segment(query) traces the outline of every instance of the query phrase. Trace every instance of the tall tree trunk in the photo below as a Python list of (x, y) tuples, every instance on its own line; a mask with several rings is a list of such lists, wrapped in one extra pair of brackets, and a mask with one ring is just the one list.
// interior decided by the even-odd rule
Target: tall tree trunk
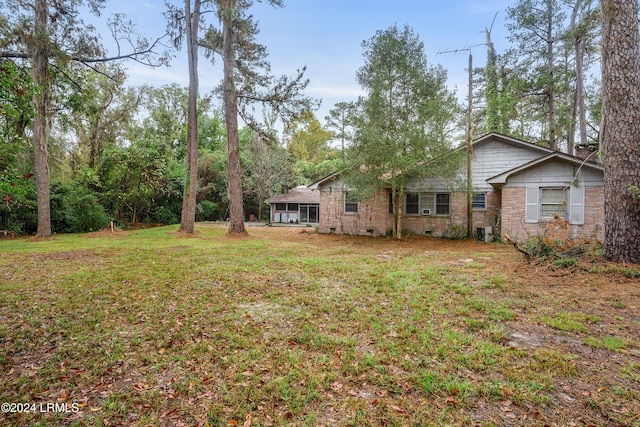
[[(581, 6), (582, 0), (576, 0), (570, 21), (571, 29), (574, 39), (576, 77), (575, 100), (575, 108), (577, 113), (577, 117), (579, 129), (579, 143), (583, 145), (587, 143), (587, 135), (586, 108), (584, 96), (584, 79), (583, 75), (584, 71), (584, 51), (582, 34), (577, 31), (576, 26), (577, 15)], [(573, 154), (573, 144), (569, 148), (569, 154)]]
[(51, 103), (50, 92), (50, 79), (48, 51), (49, 38), (48, 33), (48, 9), (46, 0), (35, 0), (35, 36), (32, 47), (33, 75), (34, 82), (40, 90), (34, 97), (34, 106), (35, 114), (33, 126), (37, 204), (37, 231), (36, 236), (46, 238), (51, 236), (50, 193), (49, 185), (50, 181), (48, 161), (48, 140), (49, 136), (48, 115)]
[(487, 52), (487, 66), (485, 70), (486, 80), (486, 91), (485, 95), (486, 99), (486, 128), (487, 132), (501, 132), (500, 102), (498, 88), (498, 77), (496, 63), (496, 54), (494, 46), (491, 40), (491, 30), (486, 28), (485, 29)]
[(230, 222), (228, 233), (245, 233), (242, 182), (242, 174), (239, 149), (238, 115), (237, 96), (234, 78), (235, 65), (234, 36), (233, 23), (235, 14), (236, 0), (221, 0), (223, 23), (223, 54), (224, 70), (223, 93), (225, 109), (225, 119), (227, 131), (228, 153), (228, 190)]
[(617, 261), (640, 262), (640, 201), (629, 192), (629, 185), (640, 186), (640, 95), (640, 35), (638, 29), (638, 0), (601, 0), (602, 26), (602, 47), (603, 127), (601, 131), (601, 146), (604, 154), (605, 230), (605, 240), (604, 245), (607, 256)]
[(186, 30), (189, 76), (188, 111), (188, 127), (187, 136), (188, 186), (185, 184), (185, 191), (182, 208), (180, 228), (189, 234), (195, 233), (195, 212), (196, 208), (198, 140), (197, 113), (198, 75), (197, 66), (198, 44), (198, 34), (200, 15), (200, 8), (201, 0), (194, 0), (194, 9), (191, 13), (191, 0), (185, 0)]
[(394, 233), (394, 237), (399, 240), (402, 239), (402, 219), (404, 192), (402, 187), (396, 187), (392, 189), (393, 193), (394, 209), (394, 227), (393, 231)]
[(549, 10), (547, 14), (547, 71), (548, 73), (547, 94), (549, 113), (548, 121), (549, 129), (549, 135), (548, 142), (549, 146), (552, 150), (556, 150), (556, 129), (555, 106), (555, 86), (554, 49), (553, 26), (553, 16), (550, 3), (549, 4)]

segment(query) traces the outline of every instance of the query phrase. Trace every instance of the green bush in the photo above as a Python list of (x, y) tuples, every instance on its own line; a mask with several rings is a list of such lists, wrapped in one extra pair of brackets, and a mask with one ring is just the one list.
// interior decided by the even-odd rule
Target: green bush
[(467, 230), (465, 226), (459, 225), (453, 225), (443, 232), (443, 237), (448, 239), (457, 240), (463, 239), (467, 237)]
[(523, 249), (530, 257), (535, 258), (546, 258), (554, 253), (553, 248), (549, 245), (547, 241), (539, 236), (535, 236), (526, 241)]
[(150, 217), (154, 223), (171, 224), (175, 224), (180, 222), (180, 212), (178, 212), (170, 206), (157, 206), (153, 211)]
[(214, 220), (215, 218), (216, 210), (218, 209), (218, 205), (214, 202), (207, 200), (203, 200), (197, 204), (196, 209), (196, 213), (197, 219), (201, 221), (204, 220)]
[(89, 232), (103, 229), (107, 227), (110, 219), (105, 212), (104, 208), (100, 203), (96, 194), (90, 190), (86, 188), (78, 186), (74, 186), (72, 190), (68, 193), (66, 200), (66, 205), (70, 207), (72, 214), (70, 222), (69, 232)]
[(575, 264), (576, 260), (573, 258), (565, 258), (563, 259), (558, 259), (554, 261), (554, 265), (565, 268), (569, 267)]
[(53, 233), (66, 233), (74, 231), (74, 222), (76, 221), (74, 209), (70, 206), (69, 202), (71, 197), (72, 190), (69, 186), (59, 182), (55, 182), (51, 184), (50, 191), (50, 202), (51, 228)]

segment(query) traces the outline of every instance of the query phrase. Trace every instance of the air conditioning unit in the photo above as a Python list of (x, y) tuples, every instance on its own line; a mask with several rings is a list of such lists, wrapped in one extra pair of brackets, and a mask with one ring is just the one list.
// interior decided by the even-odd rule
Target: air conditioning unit
[(493, 241), (493, 231), (492, 227), (482, 227), (476, 229), (477, 240), (481, 242), (489, 242)]
[(432, 210), (430, 209), (422, 209), (422, 215), (425, 216), (431, 216), (432, 214)]

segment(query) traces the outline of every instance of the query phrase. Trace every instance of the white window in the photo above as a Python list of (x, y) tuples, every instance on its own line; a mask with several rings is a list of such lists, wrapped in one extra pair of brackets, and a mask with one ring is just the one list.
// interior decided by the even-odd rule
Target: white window
[(540, 218), (555, 218), (556, 215), (566, 219), (568, 217), (567, 212), (568, 203), (567, 202), (567, 190), (564, 188), (540, 188)]
[(348, 193), (344, 193), (344, 212), (347, 213), (357, 213), (358, 211), (358, 207), (359, 203), (358, 201), (352, 194)]
[(536, 223), (540, 220), (550, 220), (558, 216), (568, 220), (570, 224), (575, 224), (579, 225), (584, 224), (585, 219), (584, 216), (585, 190), (583, 186), (572, 186), (568, 187), (526, 187), (526, 216), (525, 221), (528, 223)]

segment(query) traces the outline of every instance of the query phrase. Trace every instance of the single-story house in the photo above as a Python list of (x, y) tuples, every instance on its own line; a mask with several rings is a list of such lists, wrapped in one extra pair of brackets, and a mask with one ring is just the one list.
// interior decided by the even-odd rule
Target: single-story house
[(284, 193), (274, 196), (266, 200), (270, 207), (270, 223), (289, 223), (312, 224), (317, 224), (319, 220), (319, 209), (320, 195), (318, 191), (314, 191), (310, 188), (306, 186), (299, 186), (295, 188), (286, 190)]
[[(604, 236), (604, 168), (595, 162), (596, 155), (585, 160), (511, 137), (496, 133), (490, 133), (475, 140), (472, 145), (472, 185), (474, 190), (472, 209), (472, 229), (482, 236), (508, 236), (515, 241), (524, 241), (533, 236), (544, 236), (546, 231), (561, 217), (568, 238), (584, 237), (602, 240)], [(454, 230), (467, 230), (467, 195), (465, 191), (467, 167), (465, 162), (457, 179), (427, 178), (411, 179), (405, 190), (402, 223), (402, 230), (423, 235), (444, 235)], [(369, 200), (359, 201), (351, 197), (348, 186), (340, 179), (340, 173), (334, 173), (309, 187), (319, 192), (319, 232), (326, 233), (365, 235), (385, 235), (392, 229), (393, 213), (391, 188), (382, 188)]]

